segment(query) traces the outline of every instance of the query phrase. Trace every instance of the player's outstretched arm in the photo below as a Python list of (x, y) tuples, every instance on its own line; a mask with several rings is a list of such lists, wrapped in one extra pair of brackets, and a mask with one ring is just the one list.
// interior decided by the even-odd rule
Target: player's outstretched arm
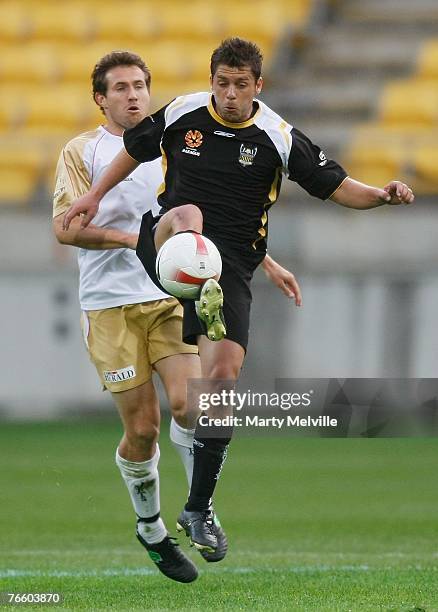
[(262, 263), (262, 266), (268, 279), (275, 285), (289, 298), (294, 298), (296, 306), (302, 306), (302, 297), (299, 285), (294, 276), (291, 272), (284, 268), (268, 255), (266, 255)]
[(346, 207), (362, 210), (374, 208), (386, 204), (390, 205), (411, 204), (414, 200), (414, 195), (411, 189), (405, 184), (399, 181), (391, 181), (382, 189), (370, 186), (355, 180), (348, 177), (332, 195), (330, 199), (335, 202)]
[(121, 231), (114, 228), (104, 228), (91, 224), (85, 228), (81, 228), (81, 224), (79, 219), (73, 219), (69, 225), (69, 229), (64, 231), (63, 226), (65, 214), (61, 214), (53, 219), (53, 229), (58, 242), (69, 245), (92, 250), (103, 250), (123, 248), (129, 248), (135, 250), (138, 242), (138, 234), (132, 234)]
[(93, 185), (90, 191), (76, 200), (64, 217), (63, 226), (64, 231), (68, 230), (71, 221), (78, 215), (83, 215), (81, 219), (81, 227), (86, 228), (98, 212), (100, 202), (107, 192), (128, 176), (138, 167), (139, 163), (128, 154), (125, 149), (122, 149), (109, 166), (98, 182)]

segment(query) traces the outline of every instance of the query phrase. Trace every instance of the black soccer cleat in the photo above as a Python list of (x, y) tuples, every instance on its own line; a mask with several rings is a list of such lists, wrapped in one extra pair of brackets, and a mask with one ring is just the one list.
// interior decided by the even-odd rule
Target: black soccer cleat
[(201, 556), (208, 562), (218, 562), (222, 560), (225, 556), (227, 552), (228, 548), (228, 544), (227, 537), (216, 514), (212, 508), (213, 516), (213, 531), (216, 536), (217, 542), (217, 546), (216, 551), (212, 553), (205, 550), (200, 551)]
[(215, 553), (218, 543), (214, 530), (214, 516), (211, 510), (203, 511), (188, 511), (184, 509), (181, 513), (177, 520), (177, 531), (180, 532), (184, 530), (190, 540), (190, 544), (195, 547), (200, 551), (205, 551), (211, 553)]
[(136, 535), (141, 544), (145, 547), (151, 559), (162, 573), (170, 579), (183, 583), (189, 583), (194, 581), (198, 576), (198, 572), (196, 566), (186, 556), (181, 550), (175, 538), (167, 536), (159, 543), (150, 544), (141, 536), (137, 530)]

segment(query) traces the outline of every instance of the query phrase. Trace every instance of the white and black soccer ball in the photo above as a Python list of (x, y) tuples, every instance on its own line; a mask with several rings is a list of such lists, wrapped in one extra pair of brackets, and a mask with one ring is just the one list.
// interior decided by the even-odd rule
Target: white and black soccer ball
[(183, 232), (173, 236), (162, 245), (157, 254), (156, 263), (157, 276), (164, 290), (175, 297), (195, 300), (199, 299), (200, 290), (205, 281), (211, 278), (218, 280), (222, 270), (222, 261), (219, 251), (212, 241), (202, 235), (191, 232)]

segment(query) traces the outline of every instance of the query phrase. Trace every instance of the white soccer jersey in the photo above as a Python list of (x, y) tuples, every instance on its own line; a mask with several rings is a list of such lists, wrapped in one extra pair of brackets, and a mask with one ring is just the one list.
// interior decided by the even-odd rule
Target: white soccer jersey
[[(130, 249), (97, 250), (79, 249), (78, 260), (80, 273), (79, 292), (80, 305), (83, 310), (96, 310), (166, 298), (168, 296), (159, 290), (147, 275), (135, 252)], [(69, 142), (62, 151), (58, 163), (56, 174), (56, 183), (53, 206), (53, 216), (55, 217), (69, 209), (73, 201), (90, 190), (91, 185), (97, 181), (123, 146), (123, 138), (112, 134), (102, 127), (80, 135)], [(159, 209), (156, 199), (157, 190), (163, 180), (161, 161), (157, 160), (140, 165), (132, 174), (114, 188), (102, 199), (98, 213), (92, 223), (100, 227), (113, 228), (130, 233), (138, 233), (143, 213), (151, 209), (156, 214)]]

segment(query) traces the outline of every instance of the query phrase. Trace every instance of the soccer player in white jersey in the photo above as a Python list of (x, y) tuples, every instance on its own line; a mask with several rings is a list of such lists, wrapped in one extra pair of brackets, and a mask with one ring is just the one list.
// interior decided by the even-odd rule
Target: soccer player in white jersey
[[(159, 458), (158, 437), (160, 418), (158, 401), (151, 376), (154, 369), (163, 381), (172, 413), (171, 439), (181, 458), (190, 484), (193, 470), (193, 437), (197, 413), (189, 415), (186, 403), (186, 380), (200, 376), (200, 364), (196, 347), (182, 342), (182, 309), (178, 301), (164, 294), (148, 277), (135, 253), (141, 218), (146, 209), (158, 213), (155, 195), (163, 179), (160, 159), (142, 165), (104, 197), (104, 206), (92, 225), (82, 230), (77, 220), (66, 233), (62, 228), (64, 217), (75, 199), (88, 191), (123, 147), (122, 131), (136, 125), (148, 114), (151, 75), (141, 58), (129, 52), (112, 52), (97, 63), (92, 75), (94, 99), (105, 115), (105, 125), (74, 138), (64, 148), (59, 158), (54, 199), (54, 230), (59, 242), (79, 247), (80, 297), (84, 338), (90, 355), (105, 388), (111, 392), (123, 422), (124, 434), (116, 453), (116, 462), (126, 483), (137, 517), (137, 536), (159, 569), (171, 579), (188, 583), (197, 577), (197, 569), (169, 536), (160, 516), (158, 462)], [(300, 291), (293, 275), (267, 257), (264, 268), (268, 276), (285, 294), (301, 303)], [(218, 522), (214, 530), (220, 543), (215, 552), (202, 551), (206, 561), (220, 561), (225, 555), (228, 546), (225, 535)]]

